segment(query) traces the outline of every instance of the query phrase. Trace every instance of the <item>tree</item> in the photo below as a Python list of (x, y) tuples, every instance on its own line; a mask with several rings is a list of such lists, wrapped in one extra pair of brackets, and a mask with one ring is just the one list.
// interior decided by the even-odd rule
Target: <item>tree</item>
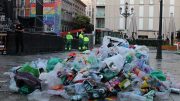
[(74, 29), (78, 29), (85, 28), (85, 32), (87, 32), (88, 33), (93, 31), (93, 26), (94, 25), (90, 24), (90, 18), (86, 17), (88, 16), (81, 15), (77, 15), (73, 20), (73, 27)]

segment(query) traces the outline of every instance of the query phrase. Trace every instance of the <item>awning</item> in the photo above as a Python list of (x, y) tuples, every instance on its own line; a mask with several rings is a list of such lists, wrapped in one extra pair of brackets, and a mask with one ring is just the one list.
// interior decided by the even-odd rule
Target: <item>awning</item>
[(60, 35), (61, 36), (63, 37), (69, 32), (72, 34), (77, 34), (77, 32), (80, 32), (85, 30), (85, 28), (81, 28), (83, 29), (77, 29), (73, 30), (66, 32), (61, 32)]

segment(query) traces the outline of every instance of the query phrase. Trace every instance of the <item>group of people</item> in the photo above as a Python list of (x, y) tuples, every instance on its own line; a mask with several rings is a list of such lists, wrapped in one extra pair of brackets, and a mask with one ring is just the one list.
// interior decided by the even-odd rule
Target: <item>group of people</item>
[[(79, 42), (78, 46), (78, 50), (81, 51), (88, 50), (89, 43), (89, 39), (87, 35), (84, 35), (84, 32), (81, 32), (78, 36)], [(72, 48), (72, 44), (73, 36), (69, 31), (68, 33), (65, 38), (66, 38), (66, 41), (65, 50), (69, 50), (69, 52)]]
[[(22, 35), (23, 37), (24, 28), (22, 24), (18, 21), (17, 21), (15, 25), (16, 40), (16, 53), (19, 54), (22, 52), (23, 52), (24, 45), (23, 44)], [(82, 30), (81, 32), (78, 36), (79, 42), (78, 48), (80, 51), (87, 50), (88, 48), (89, 43), (89, 39), (87, 35), (84, 35), (84, 33)], [(65, 50), (69, 50), (69, 52), (72, 48), (72, 44), (73, 36), (69, 31), (65, 38), (66, 39)]]

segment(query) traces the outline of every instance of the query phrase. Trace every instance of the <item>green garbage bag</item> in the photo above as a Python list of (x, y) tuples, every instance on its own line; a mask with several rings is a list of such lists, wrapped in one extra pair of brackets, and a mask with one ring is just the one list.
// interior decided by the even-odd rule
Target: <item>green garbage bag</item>
[(110, 71), (112, 70), (108, 70), (103, 73), (100, 74), (103, 75), (103, 79), (106, 81), (108, 81), (112, 79), (113, 78), (118, 75), (118, 72)]
[(151, 71), (150, 76), (157, 79), (161, 81), (166, 81), (166, 77), (162, 71), (160, 70), (156, 70), (152, 72)]
[(59, 58), (52, 58), (48, 60), (47, 65), (47, 69), (46, 67), (47, 72), (49, 72), (53, 70), (55, 66), (58, 62), (62, 63), (63, 60)]
[(38, 78), (39, 76), (39, 70), (36, 68), (31, 67), (29, 64), (25, 64), (17, 71), (20, 72), (25, 72), (29, 73)]
[(22, 94), (26, 95), (31, 93), (35, 90), (26, 85), (25, 85), (21, 87), (20, 87), (18, 92), (21, 94)]

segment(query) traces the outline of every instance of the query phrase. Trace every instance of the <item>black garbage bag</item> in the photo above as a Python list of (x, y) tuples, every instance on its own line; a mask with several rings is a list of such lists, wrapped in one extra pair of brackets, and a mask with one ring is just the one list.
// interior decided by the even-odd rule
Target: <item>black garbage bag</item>
[(19, 92), (23, 94), (29, 94), (33, 92), (34, 90), (39, 89), (41, 90), (41, 82), (40, 84), (41, 80), (35, 77), (31, 74), (26, 72), (16, 72), (14, 79), (15, 79), (17, 87), (19, 88)]

